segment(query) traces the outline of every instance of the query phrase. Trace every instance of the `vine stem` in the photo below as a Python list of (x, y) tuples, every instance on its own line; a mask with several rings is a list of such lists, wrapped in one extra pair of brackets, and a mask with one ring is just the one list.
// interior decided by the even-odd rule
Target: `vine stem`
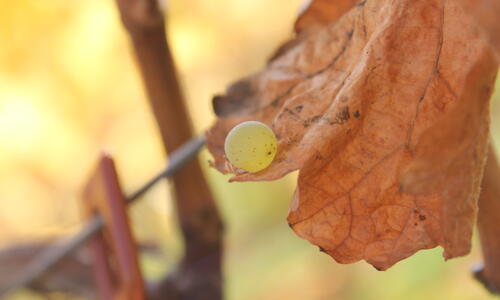
[[(173, 176), (177, 214), (185, 248), (184, 256), (176, 272), (167, 277), (165, 281), (155, 286), (159, 299), (164, 299), (217, 300), (222, 298), (222, 276), (221, 270), (223, 225), (213, 198), (198, 161), (194, 159)], [(116, 0), (122, 21), (130, 37), (136, 59), (151, 107), (157, 122), (165, 150), (169, 154), (194, 135), (177, 74), (174, 61), (167, 39), (163, 14), (156, 0)]]

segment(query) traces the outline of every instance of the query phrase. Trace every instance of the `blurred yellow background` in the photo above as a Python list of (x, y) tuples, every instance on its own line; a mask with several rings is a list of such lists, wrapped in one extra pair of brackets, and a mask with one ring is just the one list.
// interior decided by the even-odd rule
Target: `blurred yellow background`
[[(165, 157), (154, 121), (148, 107), (126, 35), (122, 29), (113, 1), (18, 0), (3, 2), (0, 12), (0, 246), (73, 232), (80, 223), (78, 195), (101, 150), (114, 154), (124, 189), (129, 193), (165, 165)], [(225, 266), (225, 292), (228, 300), (273, 299), (358, 299), (362, 300), (399, 299), (494, 299), (469, 274), (470, 267), (480, 259), (476, 234), (472, 255), (444, 263), (440, 249), (420, 252), (385, 272), (378, 272), (364, 262), (341, 266), (292, 233), (285, 220), (294, 185), (295, 175), (270, 183), (227, 183), (228, 178), (207, 167), (208, 154), (204, 151), (200, 157), (227, 226)], [(291, 36), (292, 24), (300, 4), (300, 0), (170, 0), (169, 5), (168, 32), (196, 130), (201, 133), (214, 119), (210, 104), (212, 95), (223, 91), (231, 81), (262, 68), (267, 58), (279, 44)], [(162, 258), (143, 257), (142, 263), (146, 277), (154, 278), (173, 265), (182, 252), (167, 184), (163, 182), (146, 195), (145, 199), (130, 210), (138, 240), (158, 242), (165, 254)], [(493, 119), (492, 128), (495, 138), (500, 132), (500, 102), (494, 99), (492, 109)], [(40, 299), (24, 290), (9, 299)]]

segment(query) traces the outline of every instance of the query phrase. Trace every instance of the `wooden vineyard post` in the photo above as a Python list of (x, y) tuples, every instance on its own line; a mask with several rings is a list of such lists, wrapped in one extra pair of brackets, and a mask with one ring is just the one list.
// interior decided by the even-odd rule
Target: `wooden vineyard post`
[(103, 229), (88, 243), (92, 255), (94, 276), (97, 286), (100, 299), (105, 300), (142, 300), (146, 298), (143, 278), (140, 271), (137, 252), (127, 213), (127, 204), (119, 183), (114, 163), (111, 157), (103, 154), (96, 169), (86, 187), (82, 198), (85, 216), (89, 219), (101, 217), (104, 225)]

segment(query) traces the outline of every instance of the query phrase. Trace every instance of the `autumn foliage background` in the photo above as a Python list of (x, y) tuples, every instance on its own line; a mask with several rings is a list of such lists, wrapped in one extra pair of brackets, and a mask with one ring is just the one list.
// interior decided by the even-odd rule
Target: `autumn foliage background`
[[(49, 1), (22, 0), (3, 2), (0, 18), (0, 246), (71, 232), (81, 222), (77, 196), (101, 149), (105, 149), (114, 154), (125, 191), (131, 191), (164, 165), (164, 156), (154, 122), (148, 108), (126, 36), (123, 31), (113, 2), (96, 0), (76, 1), (53, 0)], [(492, 299), (479, 284), (472, 280), (468, 269), (480, 259), (476, 233), (471, 256), (443, 262), (440, 248), (420, 252), (382, 273), (363, 262), (342, 266), (294, 235), (285, 220), (296, 179), (294, 173), (276, 182), (260, 183), (227, 183), (228, 176), (223, 176), (203, 163), (207, 175), (227, 225), (225, 272), (225, 292), (228, 299)], [(291, 29), (301, 0), (264, 0), (169, 0), (169, 35), (197, 132), (201, 132), (214, 121), (210, 100), (213, 94), (221, 92), (235, 79), (259, 70), (276, 47), (291, 36)], [(164, 254), (144, 256), (142, 262), (147, 278), (156, 278), (165, 267), (172, 266), (181, 252), (171, 208), (165, 200), (168, 196), (168, 185), (163, 183), (146, 196), (146, 200), (132, 207), (131, 214), (138, 240), (159, 242)], [(500, 150), (500, 111), (499, 94), (494, 94), (492, 104), (492, 122), (493, 142)], [(25, 291), (11, 299), (38, 299)], [(210, 156), (204, 152), (200, 159), (205, 163)]]

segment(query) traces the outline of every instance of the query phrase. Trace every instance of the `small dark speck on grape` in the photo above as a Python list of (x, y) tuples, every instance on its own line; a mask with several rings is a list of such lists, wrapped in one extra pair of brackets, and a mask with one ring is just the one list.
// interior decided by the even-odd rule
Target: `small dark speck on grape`
[(267, 154), (267, 155), (271, 155), (271, 154), (270, 150)]

